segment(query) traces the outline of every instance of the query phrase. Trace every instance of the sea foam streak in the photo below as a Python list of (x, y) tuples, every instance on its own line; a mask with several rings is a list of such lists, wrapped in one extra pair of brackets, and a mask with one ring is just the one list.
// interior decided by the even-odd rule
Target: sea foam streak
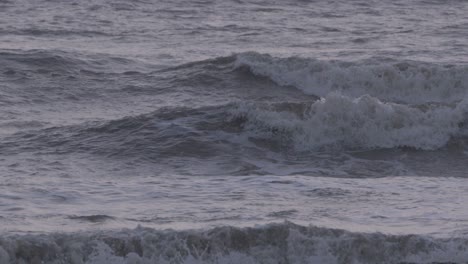
[(287, 222), (281, 224), (272, 224), (250, 228), (241, 228), (226, 226), (205, 230), (179, 231), (168, 230), (160, 231), (148, 228), (110, 232), (34, 235), (16, 235), (0, 239), (0, 261), (4, 263), (11, 261), (17, 263), (73, 263), (103, 264), (110, 263), (143, 263), (290, 263), (316, 263), (327, 264), (344, 263), (464, 263), (468, 258), (468, 241), (462, 238), (440, 239), (415, 235), (386, 235), (378, 233), (357, 233), (311, 226), (307, 227)]

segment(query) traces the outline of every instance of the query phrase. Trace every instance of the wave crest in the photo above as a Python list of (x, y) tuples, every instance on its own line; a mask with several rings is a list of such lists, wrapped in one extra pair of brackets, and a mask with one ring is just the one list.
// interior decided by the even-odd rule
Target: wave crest
[(266, 54), (251, 52), (238, 54), (235, 63), (236, 67), (249, 69), (253, 74), (267, 77), (281, 85), (290, 85), (302, 90), (306, 93), (324, 97), (331, 92), (339, 92), (350, 97), (357, 97), (367, 94), (385, 101), (409, 103), (444, 102), (453, 102), (464, 96), (468, 90), (468, 66), (463, 66), (430, 64), (425, 62), (405, 61), (396, 61), (373, 59), (355, 62), (329, 61), (294, 57), (284, 58), (279, 58)]
[(169, 230), (161, 231), (148, 228), (141, 228), (111, 232), (37, 235), (17, 235), (0, 238), (0, 258), (1, 262), (28, 263), (36, 262), (47, 263), (214, 263), (364, 263), (447, 263), (462, 262), (468, 259), (468, 241), (462, 238), (440, 239), (417, 235), (386, 235), (378, 233), (353, 233), (347, 231), (310, 226), (306, 227), (287, 222), (282, 224), (272, 224), (250, 228), (241, 228), (226, 226), (205, 230), (177, 231)]

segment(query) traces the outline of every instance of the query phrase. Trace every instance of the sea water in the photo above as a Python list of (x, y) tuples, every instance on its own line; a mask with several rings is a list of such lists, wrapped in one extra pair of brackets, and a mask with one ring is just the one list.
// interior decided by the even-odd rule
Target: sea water
[(460, 0), (339, 0), (335, 1), (265, 0), (179, 0), (175, 1), (151, 0), (125, 1), (0, 0), (0, 263), (429, 263), (468, 263), (468, 2)]

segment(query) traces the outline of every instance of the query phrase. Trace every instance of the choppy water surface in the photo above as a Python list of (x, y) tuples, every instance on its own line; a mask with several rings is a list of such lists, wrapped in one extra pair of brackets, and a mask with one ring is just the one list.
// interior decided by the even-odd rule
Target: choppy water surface
[(468, 263), (468, 177), (468, 126), (468, 2), (462, 1), (138, 1), (0, 1), (0, 263)]

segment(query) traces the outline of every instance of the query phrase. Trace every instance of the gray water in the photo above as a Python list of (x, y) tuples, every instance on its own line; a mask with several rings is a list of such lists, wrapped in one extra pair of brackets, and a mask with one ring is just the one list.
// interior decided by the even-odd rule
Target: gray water
[(0, 1), (0, 263), (468, 263), (468, 164), (468, 1), (356, 1), (251, 1), (51, 1)]

